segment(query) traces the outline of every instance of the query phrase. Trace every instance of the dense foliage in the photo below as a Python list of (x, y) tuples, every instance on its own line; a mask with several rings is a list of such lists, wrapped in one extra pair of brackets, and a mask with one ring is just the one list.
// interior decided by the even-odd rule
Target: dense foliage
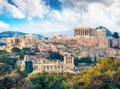
[(69, 78), (68, 76), (71, 76), (68, 74), (67, 76), (69, 80), (67, 81), (70, 82), (71, 82), (74, 88), (75, 89), (120, 89), (120, 74), (117, 73), (120, 73), (120, 59), (116, 59), (114, 60), (110, 58), (103, 58), (99, 60), (97, 66), (93, 67), (89, 70), (81, 72), (80, 75), (75, 75), (77, 74), (71, 75), (73, 76)]
[(116, 59), (114, 60), (110, 58), (101, 58), (103, 59), (99, 59), (98, 64), (90, 69), (91, 70), (81, 71), (81, 72), (77, 74), (73, 73), (64, 73), (63, 75), (59, 74), (59, 75), (55, 73), (44, 73), (33, 75), (32, 75), (30, 79), (30, 83), (32, 83), (30, 87), (32, 89), (120, 89), (120, 59)]
[(51, 73), (39, 73), (41, 74), (37, 74), (31, 77), (30, 80), (32, 84), (31, 85), (30, 89), (72, 89), (72, 87), (69, 83), (65, 82), (68, 80), (63, 76), (58, 74), (53, 74), (55, 73), (51, 74), (53, 73), (49, 74)]
[(15, 48), (11, 48), (13, 49), (11, 50), (14, 55), (20, 55), (18, 56), (27, 55), (34, 55), (34, 54), (31, 50), (31, 49), (26, 47), (26, 48), (21, 49), (16, 47), (13, 47)]
[(16, 62), (18, 59), (14, 57), (9, 53), (3, 50), (0, 50), (0, 89), (12, 89), (10, 88), (15, 87), (20, 80), (27, 76), (26, 72), (23, 71), (22, 73), (16, 65)]
[[(0, 51), (0, 89), (120, 89), (120, 59), (104, 58), (99, 59), (96, 66), (92, 66), (89, 70), (81, 71), (81, 72), (77, 74), (73, 73), (66, 73), (62, 74), (54, 73), (50, 73), (42, 72), (44, 73), (33, 74), (29, 76), (27, 76), (27, 73), (23, 71), (20, 71), (18, 67), (16, 65), (16, 61), (19, 59), (14, 58), (11, 54), (5, 51)], [(87, 60), (85, 59), (86, 60), (81, 60), (83, 61)]]
[(22, 50), (20, 48), (14, 47), (13, 49), (12, 47), (12, 51), (11, 49), (12, 53), (14, 53), (15, 55), (19, 55), (22, 54)]
[(23, 48), (22, 51), (24, 55), (28, 55), (32, 54), (31, 49), (29, 48)]
[(12, 58), (9, 53), (3, 50), (0, 50), (0, 75), (6, 75), (4, 74), (9, 73), (13, 70), (14, 70), (16, 63), (17, 59), (16, 58)]
[(74, 61), (75, 66), (82, 66), (80, 65), (86, 66), (90, 65), (95, 63), (96, 62), (91, 59), (93, 58), (87, 57), (83, 57), (81, 58), (75, 58)]
[(118, 32), (114, 32), (113, 37), (117, 39), (119, 38), (119, 36)]
[(50, 60), (59, 60), (63, 61), (63, 57), (59, 52), (55, 52), (49, 51), (49, 56), (47, 58)]

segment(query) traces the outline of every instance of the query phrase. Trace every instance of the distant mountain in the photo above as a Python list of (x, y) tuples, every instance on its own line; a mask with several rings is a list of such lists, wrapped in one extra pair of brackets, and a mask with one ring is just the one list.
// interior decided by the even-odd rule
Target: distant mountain
[[(0, 35), (0, 39), (3, 38), (7, 38), (17, 36), (15, 37), (26, 35), (29, 33), (25, 33), (16, 31), (3, 31), (5, 32), (1, 32)], [(44, 37), (40, 34), (31, 34), (38, 37), (38, 38), (42, 38)]]
[(32, 34), (33, 36), (37, 36), (35, 37), (42, 39), (40, 38), (44, 38), (44, 36), (39, 34)]
[(6, 38), (16, 36), (14, 35), (19, 36), (26, 35), (26, 33), (14, 31), (4, 31), (6, 32), (1, 32), (0, 34), (0, 38)]

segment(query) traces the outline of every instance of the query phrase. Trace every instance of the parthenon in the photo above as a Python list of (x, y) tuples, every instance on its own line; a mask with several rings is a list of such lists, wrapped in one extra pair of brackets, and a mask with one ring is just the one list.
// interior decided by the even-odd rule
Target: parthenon
[(90, 36), (91, 35), (91, 31), (89, 27), (76, 27), (74, 30), (74, 36)]
[(104, 29), (102, 30), (88, 27), (84, 27), (83, 26), (79, 27), (75, 27), (74, 32), (74, 37), (93, 37), (97, 36), (102, 37), (100, 36), (105, 36), (106, 33)]

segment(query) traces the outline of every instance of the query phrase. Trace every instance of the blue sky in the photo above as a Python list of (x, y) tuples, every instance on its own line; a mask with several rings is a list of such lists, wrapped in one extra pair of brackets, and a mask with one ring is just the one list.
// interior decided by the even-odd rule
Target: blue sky
[(120, 9), (119, 11), (120, 5), (120, 0), (0, 0), (0, 32), (3, 31), (11, 30), (12, 31), (20, 31), (30, 33), (41, 33), (58, 32), (72, 30), (77, 26), (86, 26), (90, 27), (95, 28), (100, 25), (104, 26), (111, 30), (113, 32), (118, 31), (116, 32), (120, 32)]

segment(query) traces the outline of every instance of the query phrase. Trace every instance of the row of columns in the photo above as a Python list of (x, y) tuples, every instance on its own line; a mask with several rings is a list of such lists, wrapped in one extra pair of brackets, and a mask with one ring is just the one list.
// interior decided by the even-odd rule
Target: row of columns
[(90, 36), (90, 30), (74, 30), (74, 35), (77, 36)]

